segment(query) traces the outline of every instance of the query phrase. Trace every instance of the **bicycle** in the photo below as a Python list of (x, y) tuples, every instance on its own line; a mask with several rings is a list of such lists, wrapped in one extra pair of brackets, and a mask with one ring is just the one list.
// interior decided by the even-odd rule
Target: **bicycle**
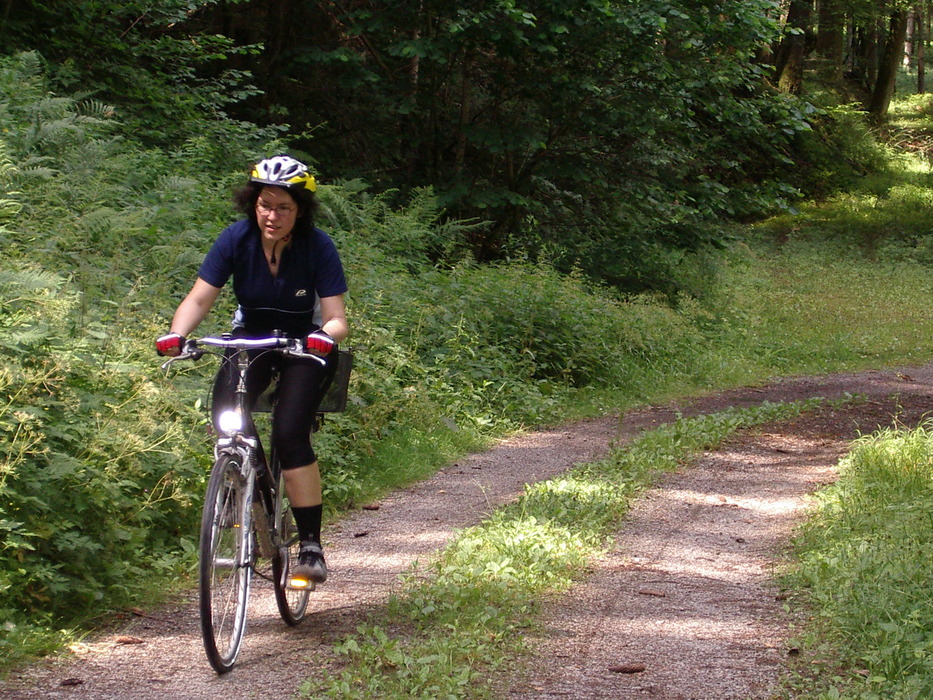
[[(253, 573), (265, 576), (257, 567), (257, 559), (271, 560), (271, 575), (278, 611), (288, 626), (298, 625), (305, 617), (313, 582), (294, 587), (289, 579), (292, 564), (297, 561), (300, 544), (293, 516), (287, 501), (281, 469), (274, 448), (266, 465), (259, 437), (246, 431), (250, 414), (247, 398), (246, 377), (250, 362), (249, 350), (261, 350), (294, 357), (313, 358), (323, 364), (323, 359), (304, 352), (301, 340), (278, 335), (257, 339), (235, 338), (225, 334), (220, 336), (187, 339), (180, 354), (162, 363), (163, 372), (176, 361), (200, 359), (204, 354), (214, 354), (236, 363), (238, 375), (235, 407), (221, 413), (217, 420), (220, 433), (214, 444), (214, 462), (207, 485), (200, 529), (199, 552), (199, 608), (202, 637), (208, 661), (219, 675), (232, 670), (240, 651), (246, 630), (247, 609)], [(340, 351), (334, 384), (344, 391), (352, 361), (348, 352)], [(325, 411), (343, 410), (343, 406), (326, 408), (323, 404), (317, 415), (318, 425)], [(232, 351), (231, 358), (213, 349)], [(264, 411), (260, 405), (253, 412)]]

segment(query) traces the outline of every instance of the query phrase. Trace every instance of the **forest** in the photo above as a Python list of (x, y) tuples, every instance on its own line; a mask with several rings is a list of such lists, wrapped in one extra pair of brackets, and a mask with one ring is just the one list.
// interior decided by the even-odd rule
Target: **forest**
[[(696, 292), (677, 268), (680, 261), (723, 243), (717, 219), (748, 219), (792, 204), (798, 195), (829, 189), (853, 169), (836, 145), (832, 114), (815, 115), (821, 104), (799, 98), (804, 49), (828, 81), (845, 76), (846, 100), (862, 101), (873, 119), (883, 120), (906, 42), (907, 10), (877, 2), (821, 3), (817, 14), (803, 1), (784, 8), (770, 0), (690, 2), (479, 2), (455, 7), (446, 2), (303, 2), (292, 0), (179, 2), (7, 2), (2, 36), (8, 51), (39, 51), (57, 87), (118, 108), (119, 121), (145, 146), (175, 147), (209, 133), (221, 153), (211, 154), (214, 167), (240, 167), (243, 137), (260, 142), (278, 138), (309, 160), (327, 181), (358, 180), (394, 204), (415, 188), (429, 187), (448, 216), (477, 224), (429, 245), (430, 260), (449, 266), (466, 254), (479, 261), (545, 259), (563, 273), (574, 269), (625, 291)], [(183, 158), (178, 170), (197, 172), (198, 163)]]
[[(356, 362), (348, 411), (330, 417), (316, 444), (326, 457), (325, 496), (332, 517), (509, 432), (775, 375), (854, 368), (927, 357), (933, 330), (920, 312), (895, 332), (868, 312), (907, 290), (929, 290), (933, 212), (928, 166), (933, 107), (923, 84), (930, 4), (897, 0), (476, 0), (456, 4), (434, 0), (131, 0), (5, 1), (0, 14), (0, 355), (0, 655), (12, 660), (51, 647), (115, 609), (151, 599), (154, 580), (190, 583), (199, 501), (211, 457), (204, 413), (210, 366), (164, 377), (153, 349), (215, 235), (234, 217), (229, 197), (254, 161), (284, 151), (311, 164), (320, 184), (321, 226), (336, 240), (350, 277), (349, 309)], [(860, 303), (858, 320), (834, 308), (806, 323), (790, 314), (802, 290), (778, 287), (788, 266), (807, 272), (805, 287), (817, 306), (835, 294), (820, 284), (836, 283)], [(233, 299), (226, 296), (206, 330), (225, 329)]]

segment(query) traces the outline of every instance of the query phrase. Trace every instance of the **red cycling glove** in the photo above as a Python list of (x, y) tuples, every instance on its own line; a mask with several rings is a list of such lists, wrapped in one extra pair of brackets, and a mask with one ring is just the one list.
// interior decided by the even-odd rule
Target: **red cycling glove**
[(159, 356), (176, 356), (180, 354), (185, 341), (184, 336), (176, 333), (170, 333), (160, 337), (155, 341), (156, 351)]
[(323, 357), (328, 355), (336, 349), (337, 343), (331, 336), (322, 330), (318, 330), (313, 332), (306, 337), (305, 344), (305, 348), (308, 353)]

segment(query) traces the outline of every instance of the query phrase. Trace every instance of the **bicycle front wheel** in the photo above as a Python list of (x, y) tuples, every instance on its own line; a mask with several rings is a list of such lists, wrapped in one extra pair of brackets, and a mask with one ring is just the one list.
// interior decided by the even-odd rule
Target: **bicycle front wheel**
[(206, 653), (211, 666), (219, 673), (225, 673), (232, 668), (239, 653), (245, 631), (252, 566), (251, 514), (246, 503), (246, 487), (241, 475), (240, 461), (242, 457), (225, 455), (214, 464), (208, 484), (201, 525), (200, 541), (199, 600), (202, 637)]
[(289, 587), (289, 580), (292, 567), (297, 563), (300, 547), (300, 543), (293, 514), (284, 494), (284, 480), (280, 475), (276, 503), (277, 513), (276, 522), (279, 539), (277, 551), (272, 560), (275, 596), (280, 615), (289, 626), (296, 626), (304, 619), (312, 587), (297, 589)]

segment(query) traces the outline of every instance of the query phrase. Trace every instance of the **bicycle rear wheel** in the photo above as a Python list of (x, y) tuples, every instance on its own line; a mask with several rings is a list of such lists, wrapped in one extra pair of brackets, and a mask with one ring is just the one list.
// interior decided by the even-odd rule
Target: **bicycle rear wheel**
[(310, 592), (314, 588), (293, 589), (288, 586), (291, 569), (297, 562), (300, 547), (300, 543), (294, 518), (284, 494), (284, 481), (280, 475), (276, 505), (279, 515), (277, 521), (280, 540), (278, 549), (272, 560), (275, 597), (281, 617), (290, 626), (298, 625), (305, 618)]
[(208, 660), (217, 673), (226, 673), (233, 667), (240, 650), (246, 626), (247, 608), (252, 570), (252, 523), (250, 511), (246, 506), (245, 485), (241, 476), (240, 457), (224, 455), (214, 464), (208, 484), (202, 519), (200, 538), (199, 602), (202, 637)]

